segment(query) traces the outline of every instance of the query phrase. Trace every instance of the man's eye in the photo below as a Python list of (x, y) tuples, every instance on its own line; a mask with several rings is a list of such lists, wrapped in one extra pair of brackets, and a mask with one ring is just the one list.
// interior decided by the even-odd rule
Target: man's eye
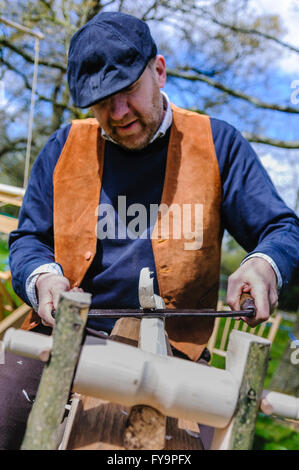
[(107, 101), (109, 100), (106, 99), (104, 99), (96, 103), (95, 108), (98, 110), (102, 109), (107, 105)]

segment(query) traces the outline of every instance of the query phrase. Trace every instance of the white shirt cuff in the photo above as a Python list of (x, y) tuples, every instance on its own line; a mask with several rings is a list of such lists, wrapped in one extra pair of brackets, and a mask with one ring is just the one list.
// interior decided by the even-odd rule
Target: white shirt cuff
[(38, 301), (36, 291), (36, 287), (35, 287), (38, 276), (43, 273), (50, 273), (52, 272), (63, 276), (63, 272), (59, 264), (55, 263), (47, 263), (49, 264), (44, 264), (35, 269), (26, 280), (26, 293), (31, 304), (33, 308), (37, 313), (38, 309)]
[(263, 253), (256, 252), (258, 253), (254, 253), (245, 258), (241, 263), (241, 265), (247, 261), (249, 259), (254, 257), (258, 257), (266, 260), (272, 267), (276, 275), (277, 279), (277, 288), (278, 292), (281, 288), (282, 286), (282, 277), (279, 269), (273, 259), (269, 256)]

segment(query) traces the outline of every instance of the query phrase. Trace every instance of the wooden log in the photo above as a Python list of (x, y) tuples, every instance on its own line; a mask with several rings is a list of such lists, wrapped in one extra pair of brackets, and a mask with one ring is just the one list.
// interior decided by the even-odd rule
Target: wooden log
[(149, 406), (141, 405), (137, 405), (131, 408), (126, 427), (124, 435), (124, 445), (127, 450), (161, 450), (165, 448), (166, 422), (166, 417), (156, 409)]
[(44, 369), (35, 402), (29, 416), (25, 435), (21, 449), (24, 450), (53, 450), (57, 448), (57, 431), (65, 410), (65, 406), (67, 402), (74, 373), (77, 362), (91, 298), (90, 294), (78, 292), (67, 292), (62, 295), (57, 309), (56, 324), (54, 330), (53, 347), (50, 360), (46, 365)]

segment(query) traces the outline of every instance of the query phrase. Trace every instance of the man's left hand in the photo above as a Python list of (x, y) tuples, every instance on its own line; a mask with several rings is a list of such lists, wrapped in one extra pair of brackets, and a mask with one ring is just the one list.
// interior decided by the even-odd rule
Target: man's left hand
[(266, 321), (278, 303), (277, 284), (276, 274), (270, 264), (266, 260), (256, 257), (249, 259), (232, 274), (228, 279), (227, 297), (226, 302), (233, 310), (240, 310), (240, 297), (243, 292), (250, 293), (254, 301), (256, 309), (256, 316), (253, 318), (241, 318), (251, 327), (255, 327), (260, 323)]

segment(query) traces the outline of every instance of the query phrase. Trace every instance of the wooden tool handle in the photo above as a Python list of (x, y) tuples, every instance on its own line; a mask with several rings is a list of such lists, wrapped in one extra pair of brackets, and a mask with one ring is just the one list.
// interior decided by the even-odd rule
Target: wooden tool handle
[(255, 304), (253, 299), (251, 295), (243, 292), (240, 299), (240, 306), (241, 310), (252, 309), (256, 310), (255, 309)]

